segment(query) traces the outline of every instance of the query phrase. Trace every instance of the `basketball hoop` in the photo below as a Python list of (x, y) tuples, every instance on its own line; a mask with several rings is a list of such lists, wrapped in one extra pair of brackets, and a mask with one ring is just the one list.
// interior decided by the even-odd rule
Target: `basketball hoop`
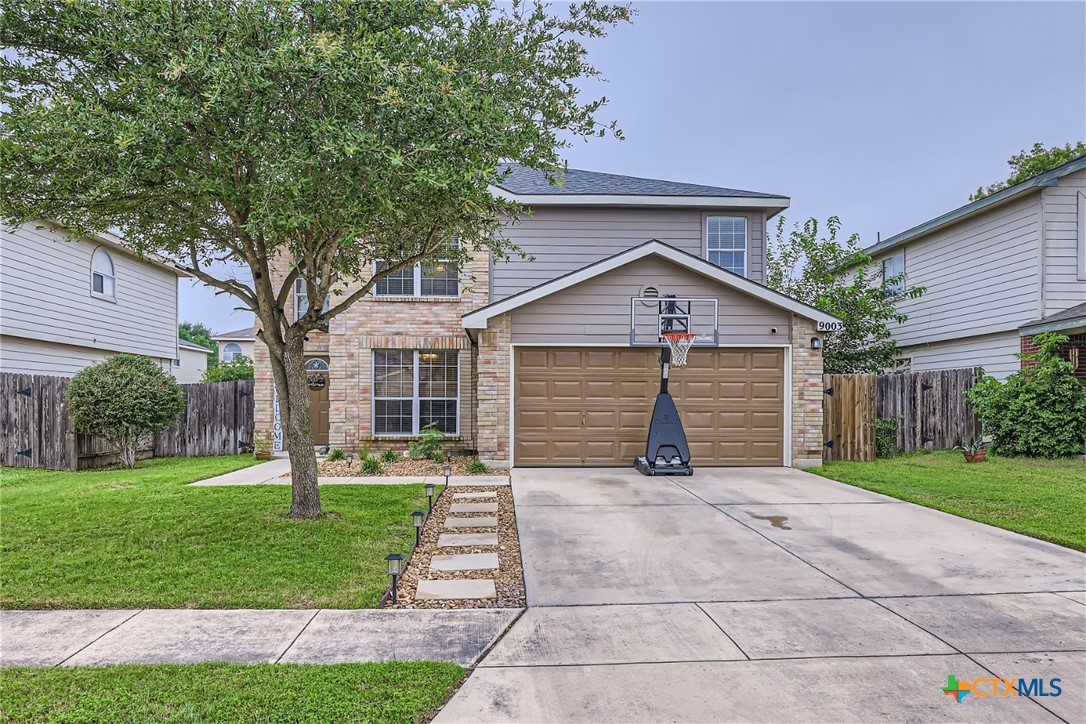
[(686, 365), (688, 352), (697, 336), (696, 334), (683, 332), (665, 332), (662, 336), (667, 343), (671, 350), (671, 366), (678, 367), (682, 367)]

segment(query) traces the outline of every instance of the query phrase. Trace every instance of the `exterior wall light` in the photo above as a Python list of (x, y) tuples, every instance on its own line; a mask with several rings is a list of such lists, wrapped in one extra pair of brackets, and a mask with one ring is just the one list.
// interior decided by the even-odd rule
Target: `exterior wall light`
[(388, 572), (392, 579), (392, 585), (391, 589), (392, 597), (392, 601), (394, 604), (398, 602), (398, 592), (397, 588), (398, 578), (402, 572), (402, 568), (404, 556), (398, 553), (390, 553), (386, 558), (388, 568)]
[(817, 350), (822, 348), (822, 340), (816, 336), (811, 339), (810, 345), (811, 349)]

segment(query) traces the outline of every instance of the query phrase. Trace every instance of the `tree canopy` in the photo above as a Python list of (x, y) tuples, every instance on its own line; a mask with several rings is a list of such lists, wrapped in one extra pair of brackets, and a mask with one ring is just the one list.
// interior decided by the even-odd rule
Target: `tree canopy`
[[(6, 0), (0, 38), (14, 52), (0, 57), (2, 117), (0, 213), (14, 220), (53, 218), (77, 233), (116, 228), (135, 252), (166, 256), (194, 277), (237, 298), (257, 315), (272, 366), (292, 463), (293, 517), (320, 515), (302, 350), (305, 337), (367, 294), (380, 278), (439, 255), (455, 264), (484, 249), (500, 259), (516, 251), (502, 233), (502, 217), (517, 217), (517, 205), (490, 192), (511, 161), (556, 174), (562, 169), (560, 151), (576, 138), (621, 134), (615, 124), (596, 120), (606, 98), (583, 98), (586, 82), (601, 75), (588, 61), (583, 39), (600, 37), (632, 15), (628, 7), (588, 1), (551, 9), (534, 0), (388, 0), (380, 3), (351, 0), (113, 0)], [(252, 284), (212, 271), (224, 259), (249, 268)], [(288, 302), (297, 280), (309, 302), (296, 320)]]
[(881, 268), (859, 246), (859, 236), (853, 233), (843, 244), (837, 241), (842, 222), (834, 215), (824, 225), (829, 235), (819, 238), (820, 223), (812, 218), (786, 232), (786, 219), (782, 215), (777, 222), (775, 239), (766, 244), (766, 282), (770, 287), (842, 319), (845, 325), (843, 330), (826, 334), (823, 352), (825, 373), (877, 373), (889, 370), (899, 351), (890, 329), (890, 323), (903, 323), (908, 318), (897, 309), (900, 302), (923, 294), (923, 287), (907, 287), (903, 273), (884, 279)]
[(1006, 180), (984, 187), (979, 187), (975, 193), (970, 195), (970, 201), (975, 201), (1022, 182), (1042, 173), (1053, 169), (1073, 159), (1086, 154), (1086, 142), (1078, 141), (1073, 146), (1070, 142), (1061, 147), (1057, 145), (1047, 149), (1039, 142), (1034, 144), (1032, 148), (1014, 155), (1007, 161), (1012, 170)]

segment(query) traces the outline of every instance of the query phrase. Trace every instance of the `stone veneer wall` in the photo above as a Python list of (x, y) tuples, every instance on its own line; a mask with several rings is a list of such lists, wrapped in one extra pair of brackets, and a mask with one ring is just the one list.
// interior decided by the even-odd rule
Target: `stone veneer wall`
[(510, 433), (510, 416), (511, 319), (507, 313), (491, 320), (488, 329), (479, 332), (476, 369), (478, 402), (478, 453), (481, 460), (495, 467), (509, 467), (511, 462)]
[(822, 338), (822, 333), (817, 333), (813, 321), (794, 315), (792, 319), (792, 441), (792, 466), (797, 468), (820, 467), (823, 459), (823, 369), (822, 350), (811, 349), (811, 339), (815, 337)]
[[(452, 450), (474, 449), (476, 426), (472, 380), (475, 373), (470, 341), (461, 325), (461, 315), (486, 304), (489, 298), (489, 252), (476, 252), (461, 277), (460, 299), (404, 297), (366, 297), (332, 320), (328, 332), (311, 332), (306, 347), (306, 354), (329, 357), (329, 443), (331, 447), (354, 451), (364, 448), (374, 451), (385, 449), (404, 449), (409, 437), (393, 436), (375, 437), (372, 432), (372, 354), (374, 349), (414, 349), (459, 350), (460, 378), (460, 435), (449, 444)], [(270, 439), (272, 434), (274, 385), (266, 347), (258, 340), (254, 359), (256, 383), (255, 404), (256, 437)], [(282, 260), (273, 268), (276, 279), (282, 279), (289, 266)], [(287, 302), (288, 315), (295, 306), (292, 293)]]

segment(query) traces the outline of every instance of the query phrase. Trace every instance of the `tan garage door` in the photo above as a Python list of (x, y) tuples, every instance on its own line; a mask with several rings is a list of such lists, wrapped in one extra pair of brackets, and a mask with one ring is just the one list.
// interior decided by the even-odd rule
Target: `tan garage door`
[[(525, 466), (627, 466), (644, 453), (651, 408), (660, 384), (657, 348), (520, 348), (516, 350), (514, 380), (514, 464)], [(780, 349), (693, 349), (687, 367), (672, 371), (670, 386), (684, 424), (694, 465), (783, 465), (784, 440), (784, 351)]]

